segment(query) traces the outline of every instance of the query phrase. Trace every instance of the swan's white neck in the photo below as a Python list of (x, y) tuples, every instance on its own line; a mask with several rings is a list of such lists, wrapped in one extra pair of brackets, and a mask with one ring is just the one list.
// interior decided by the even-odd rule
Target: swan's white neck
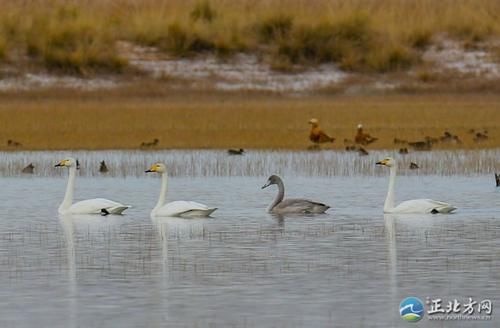
[(384, 212), (387, 213), (391, 212), (394, 208), (395, 200), (394, 194), (395, 194), (394, 188), (396, 176), (397, 169), (397, 165), (395, 163), (390, 169), (390, 175), (388, 191), (386, 199), (384, 205)]
[(75, 167), (71, 167), (70, 166), (69, 171), (68, 181), (65, 194), (63, 201), (59, 207), (59, 212), (62, 213), (69, 209), (73, 202), (74, 185), (75, 181), (76, 173), (76, 169)]
[(165, 204), (165, 201), (167, 192), (167, 188), (168, 176), (167, 172), (162, 172), (164, 173), (161, 173), (162, 180), (161, 187), (160, 195), (157, 203), (155, 207), (153, 208), (152, 213), (152, 214), (156, 214), (154, 213)]

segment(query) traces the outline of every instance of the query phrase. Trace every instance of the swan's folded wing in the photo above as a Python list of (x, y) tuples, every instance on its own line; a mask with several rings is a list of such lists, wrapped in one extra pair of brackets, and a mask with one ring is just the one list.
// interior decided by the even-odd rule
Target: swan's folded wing
[(168, 203), (161, 207), (156, 213), (156, 215), (163, 216), (178, 216), (184, 213), (195, 210), (201, 210), (205, 211), (210, 209), (209, 207), (203, 204), (191, 201), (174, 201), (169, 203)]
[(77, 202), (72, 205), (69, 209), (70, 213), (77, 214), (100, 214), (102, 209), (105, 209), (109, 211), (116, 208), (123, 207), (129, 207), (129, 206), (110, 200), (102, 198), (96, 198), (94, 199), (90, 199)]
[(456, 209), (456, 208), (449, 204), (445, 202), (437, 201), (430, 199), (418, 199), (412, 200), (405, 201), (401, 203), (397, 206), (390, 212), (397, 213), (432, 213), (434, 210), (440, 212), (444, 213), (448, 213)]
[(209, 209), (209, 207), (207, 205), (192, 201), (186, 201), (192, 209), (205, 210)]
[(295, 213), (321, 213), (327, 210), (329, 206), (322, 203), (312, 201), (305, 199), (286, 199), (276, 206), (276, 207), (284, 212)]

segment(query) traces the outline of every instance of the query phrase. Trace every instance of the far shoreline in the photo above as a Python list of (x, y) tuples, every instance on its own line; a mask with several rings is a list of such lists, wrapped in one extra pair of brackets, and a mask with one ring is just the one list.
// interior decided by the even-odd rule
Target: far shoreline
[[(154, 139), (160, 140), (152, 149), (227, 149), (231, 148), (305, 150), (312, 145), (308, 138), (310, 126), (306, 123), (312, 118), (317, 118), (323, 130), (337, 139), (333, 144), (323, 145), (324, 149), (344, 150), (346, 146), (345, 139), (353, 140), (357, 125), (361, 123), (367, 132), (380, 140), (364, 148), (368, 150), (405, 148), (405, 144), (395, 144), (393, 139), (402, 139), (411, 142), (419, 141), (427, 137), (438, 138), (447, 131), (459, 137), (462, 144), (437, 142), (431, 149), (490, 149), (500, 147), (500, 95), (490, 94), (406, 94), (350, 95), (320, 94), (297, 97), (264, 93), (236, 93), (173, 91), (162, 93), (128, 93), (122, 90), (118, 93), (101, 92), (83, 93), (67, 93), (63, 91), (53, 91), (45, 93), (17, 93), (0, 95), (0, 151), (85, 149), (89, 150), (116, 149), (140, 150), (141, 144), (152, 143)], [(488, 134), (487, 139), (475, 143), (474, 138), (477, 132)], [(20, 143), (19, 147), (8, 146), (8, 140)]]

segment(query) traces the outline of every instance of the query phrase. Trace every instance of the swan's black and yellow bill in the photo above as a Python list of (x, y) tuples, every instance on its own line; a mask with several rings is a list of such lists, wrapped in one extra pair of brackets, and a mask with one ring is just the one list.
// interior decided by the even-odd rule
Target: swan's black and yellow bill
[(387, 165), (387, 159), (386, 159), (376, 162), (376, 165)]
[(158, 172), (158, 164), (153, 164), (149, 169), (145, 171), (145, 173)]
[[(60, 161), (53, 167), (67, 167), (71, 166), (71, 160), (69, 159), (65, 159)], [(76, 169), (80, 169), (80, 164), (77, 158), (76, 163)]]
[(66, 166), (66, 164), (67, 160), (62, 160), (58, 162), (54, 167), (61, 167)]

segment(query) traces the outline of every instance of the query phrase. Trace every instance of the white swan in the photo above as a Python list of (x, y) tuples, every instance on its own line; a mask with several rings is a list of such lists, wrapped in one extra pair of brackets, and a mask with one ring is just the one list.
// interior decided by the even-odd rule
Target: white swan
[(68, 158), (60, 161), (55, 167), (69, 167), (69, 175), (68, 182), (64, 199), (58, 209), (60, 214), (99, 214), (103, 215), (114, 214), (120, 214), (131, 206), (122, 204), (111, 200), (101, 198), (91, 199), (73, 203), (73, 197), (75, 177), (76, 177), (77, 161), (72, 158)]
[(390, 168), (390, 176), (388, 192), (384, 205), (384, 213), (405, 213), (409, 214), (411, 213), (418, 214), (420, 213), (425, 214), (450, 213), (456, 209), (456, 207), (444, 202), (427, 199), (420, 199), (404, 201), (397, 206), (394, 206), (395, 199), (394, 194), (394, 187), (397, 169), (397, 164), (396, 160), (390, 157), (388, 157), (376, 163), (378, 165), (386, 166)]
[(210, 208), (206, 205), (191, 201), (175, 201), (165, 204), (165, 200), (167, 191), (167, 183), (168, 177), (166, 165), (161, 163), (156, 163), (151, 166), (151, 168), (145, 171), (146, 173), (153, 172), (160, 173), (162, 177), (161, 192), (157, 203), (151, 212), (151, 216), (174, 217), (207, 217), (218, 208)]

